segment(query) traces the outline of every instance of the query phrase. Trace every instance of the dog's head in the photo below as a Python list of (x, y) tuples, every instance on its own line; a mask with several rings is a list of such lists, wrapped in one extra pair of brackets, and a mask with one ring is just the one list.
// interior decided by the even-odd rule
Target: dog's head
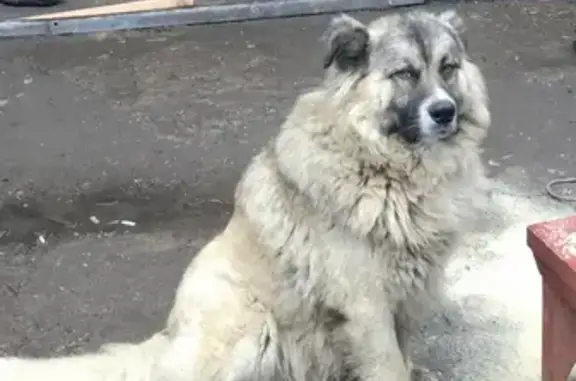
[(354, 109), (355, 117), (363, 120), (359, 132), (370, 139), (393, 140), (410, 149), (455, 141), (459, 135), (481, 140), (490, 121), (485, 83), (480, 71), (467, 54), (462, 34), (464, 26), (462, 21), (454, 11), (447, 11), (439, 14), (424, 12), (413, 12), (382, 17), (367, 25), (347, 15), (341, 15), (333, 20), (325, 36), (328, 46), (324, 63), (327, 74), (325, 86), (334, 91), (334, 99), (341, 101), (344, 108)]

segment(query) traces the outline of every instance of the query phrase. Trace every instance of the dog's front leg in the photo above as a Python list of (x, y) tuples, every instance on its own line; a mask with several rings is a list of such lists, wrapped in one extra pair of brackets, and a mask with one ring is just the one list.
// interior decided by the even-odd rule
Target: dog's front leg
[(402, 354), (407, 367), (409, 370), (413, 370), (413, 365), (411, 359), (408, 346), (409, 340), (412, 334), (415, 329), (415, 323), (403, 307), (402, 303), (400, 303), (394, 316), (395, 331), (399, 346), (399, 348)]
[(399, 345), (395, 329), (394, 318), (390, 311), (383, 311), (368, 314), (365, 310), (359, 309), (351, 316), (345, 327), (351, 350), (351, 360), (357, 375), (361, 381), (407, 381), (411, 380), (410, 373)]

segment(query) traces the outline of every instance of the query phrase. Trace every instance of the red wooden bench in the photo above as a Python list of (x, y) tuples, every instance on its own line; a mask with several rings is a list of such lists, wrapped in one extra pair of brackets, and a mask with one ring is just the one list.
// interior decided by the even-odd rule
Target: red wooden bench
[(528, 227), (528, 244), (534, 255), (542, 278), (543, 290), (543, 329), (542, 352), (542, 381), (566, 381), (576, 361), (576, 216), (533, 224)]

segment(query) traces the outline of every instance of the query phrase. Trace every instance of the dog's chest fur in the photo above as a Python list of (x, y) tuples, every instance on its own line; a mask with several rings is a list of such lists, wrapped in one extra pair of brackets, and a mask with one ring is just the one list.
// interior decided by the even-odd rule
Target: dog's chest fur
[[(457, 227), (462, 217), (459, 212), (467, 203), (467, 192), (462, 193), (462, 201), (442, 195), (444, 190), (439, 187), (432, 193), (424, 195), (412, 195), (405, 189), (400, 189), (402, 183), (383, 179), (373, 174), (364, 186), (372, 182), (373, 197), (381, 203), (377, 207), (367, 203), (366, 217), (358, 220), (374, 220), (370, 232), (365, 236), (355, 236), (345, 226), (335, 223), (328, 212), (318, 209), (313, 200), (280, 174), (274, 158), (269, 151), (258, 156), (247, 172), (238, 189), (237, 198), (242, 201), (238, 204), (259, 233), (262, 240), (271, 250), (271, 254), (291, 286), (298, 290), (303, 298), (337, 307), (350, 304), (357, 298), (381, 299), (380, 303), (395, 304), (428, 288), (430, 279), (436, 279), (444, 266), (457, 234)], [(248, 187), (243, 184), (267, 184), (259, 187)], [(352, 199), (349, 207), (358, 207)], [(445, 186), (454, 186), (448, 182)], [(341, 213), (352, 213), (348, 210)]]

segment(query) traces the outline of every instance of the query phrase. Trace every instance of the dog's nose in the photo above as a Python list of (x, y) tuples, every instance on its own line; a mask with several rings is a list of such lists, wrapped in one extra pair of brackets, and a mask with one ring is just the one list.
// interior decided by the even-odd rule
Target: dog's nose
[(454, 103), (450, 101), (446, 100), (442, 100), (434, 103), (428, 108), (428, 112), (433, 121), (439, 124), (449, 124), (454, 118), (456, 113), (456, 109)]

